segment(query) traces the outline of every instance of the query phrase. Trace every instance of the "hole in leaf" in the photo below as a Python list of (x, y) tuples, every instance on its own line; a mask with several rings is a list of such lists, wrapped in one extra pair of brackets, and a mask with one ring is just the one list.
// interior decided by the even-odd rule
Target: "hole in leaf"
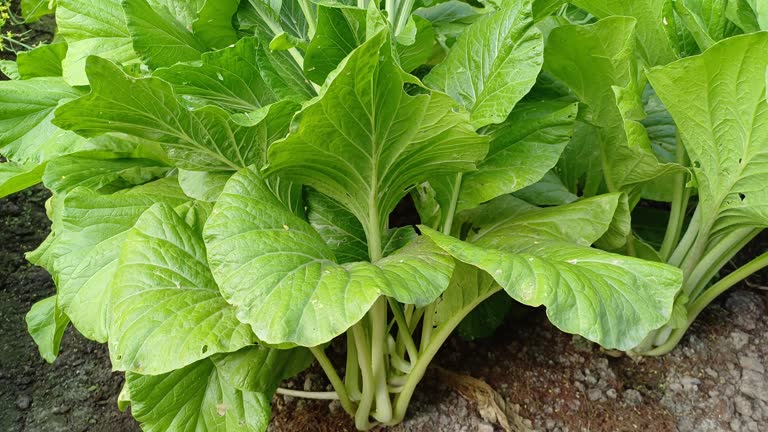
[(701, 165), (700, 161), (693, 161), (693, 166), (696, 168), (701, 168)]
[(207, 353), (208, 349), (208, 345), (204, 345), (202, 348), (202, 354), (203, 354)]
[(739, 197), (742, 202), (745, 200), (746, 196), (744, 193), (738, 193)]

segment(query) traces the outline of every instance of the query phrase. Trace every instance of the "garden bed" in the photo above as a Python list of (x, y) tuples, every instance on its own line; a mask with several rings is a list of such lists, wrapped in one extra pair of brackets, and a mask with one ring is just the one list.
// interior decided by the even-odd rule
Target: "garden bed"
[[(758, 431), (768, 420), (768, 377), (764, 371), (768, 354), (768, 324), (765, 291), (758, 288), (768, 276), (765, 272), (750, 279), (753, 287), (744, 286), (725, 295), (702, 315), (679, 347), (666, 357), (636, 359), (611, 357), (592, 344), (555, 330), (540, 310), (525, 310), (519, 317), (510, 320), (491, 339), (467, 343), (454, 336), (434, 363), (457, 374), (464, 374), (485, 381), (505, 399), (513, 421), (516, 415), (536, 431), (630, 431), (634, 430), (673, 431)], [(116, 399), (122, 384), (122, 374), (111, 373), (107, 347), (88, 341), (70, 328), (63, 340), (61, 355), (52, 366), (47, 364), (40, 357), (24, 323), (24, 316), (34, 302), (51, 294), (55, 288), (46, 272), (27, 263), (22, 256), (44, 239), (48, 225), (43, 206), (46, 194), (36, 189), (0, 201), (0, 275), (0, 327), (0, 431), (94, 431), (127, 432), (140, 430), (129, 414), (117, 411)], [(487, 406), (465, 398), (433, 368), (418, 390), (406, 422), (391, 431), (489, 431), (502, 429), (481, 416)], [(272, 431), (354, 431), (353, 424), (337, 404), (310, 402), (276, 396)], [(286, 384), (318, 391), (326, 383), (318, 370), (313, 370)], [(744, 252), (744, 257), (767, 246), (765, 235)]]

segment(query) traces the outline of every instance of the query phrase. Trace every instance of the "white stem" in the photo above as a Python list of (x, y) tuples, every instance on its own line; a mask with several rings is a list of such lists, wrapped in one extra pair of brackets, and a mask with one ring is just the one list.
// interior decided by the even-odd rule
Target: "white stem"
[(278, 387), (276, 393), (281, 395), (295, 397), (310, 399), (325, 400), (339, 400), (339, 396), (335, 391), (327, 392), (309, 392), (289, 389)]

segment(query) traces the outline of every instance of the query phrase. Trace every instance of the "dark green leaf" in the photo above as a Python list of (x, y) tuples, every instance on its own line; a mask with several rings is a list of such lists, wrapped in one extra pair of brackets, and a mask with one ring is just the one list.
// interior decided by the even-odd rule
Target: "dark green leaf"
[(18, 69), (21, 78), (25, 80), (38, 77), (61, 77), (63, 73), (62, 63), (66, 56), (68, 48), (66, 43), (54, 43), (39, 46), (31, 50), (18, 53), (17, 58)]
[(544, 101), (519, 104), (506, 121), (492, 133), (489, 152), (476, 171), (468, 173), (464, 176), (459, 202), (458, 210), (469, 209), (499, 196), (517, 191), (538, 181), (557, 164), (561, 154), (571, 138), (578, 105), (573, 103)]
[(161, 67), (171, 66), (179, 62), (198, 60), (203, 52), (207, 50), (205, 44), (193, 34), (191, 29), (197, 10), (196, 6), (200, 6), (200, 0), (185, 2), (174, 0), (122, 0), (127, 26), (132, 38), (134, 48), (148, 66), (153, 69)]
[(393, 60), (386, 33), (380, 33), (354, 51), (330, 79), (321, 96), (305, 106), (298, 116), (298, 125), (286, 139), (271, 146), (269, 156), (271, 170), (298, 183), (307, 184), (342, 204), (358, 218), (366, 229), (381, 229), (389, 214), (410, 188), (431, 176), (470, 170), (486, 151), (486, 139), (476, 134), (468, 121), (468, 116), (460, 111), (449, 97), (439, 93), (410, 96), (403, 91), (404, 76)]
[(428, 85), (446, 92), (471, 113), (472, 124), (477, 128), (505, 120), (515, 105), (532, 88), (543, 62), (543, 39), (541, 33), (534, 25), (531, 9), (531, 0), (507, 1), (498, 12), (486, 14), (461, 35), (457, 42), (451, 49), (446, 59), (432, 70), (425, 80)]
[(277, 103), (233, 119), (221, 108), (210, 106), (194, 111), (189, 111), (175, 95), (171, 86), (158, 78), (135, 79), (122, 73), (114, 64), (93, 56), (89, 61), (88, 72), (92, 85), (92, 93), (63, 106), (56, 113), (55, 123), (62, 127), (90, 137), (112, 132), (119, 132), (161, 144), (177, 167), (190, 170), (203, 171), (236, 170), (254, 163), (261, 165), (265, 163), (265, 150), (270, 143), (284, 136), (297, 105), (289, 101)]

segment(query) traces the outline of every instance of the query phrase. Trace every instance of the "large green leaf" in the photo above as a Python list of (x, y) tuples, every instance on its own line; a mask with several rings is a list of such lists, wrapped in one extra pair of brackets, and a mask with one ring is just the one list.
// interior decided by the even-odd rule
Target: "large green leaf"
[(596, 195), (604, 181), (603, 176), (600, 142), (601, 143), (599, 128), (583, 121), (575, 121), (573, 137), (564, 150), (555, 171), (569, 191), (574, 194), (589, 197)]
[(575, 201), (579, 198), (567, 189), (558, 175), (550, 171), (538, 182), (514, 193), (515, 197), (522, 199), (527, 202), (539, 206), (549, 206), (567, 204)]
[(678, 0), (674, 2), (675, 9), (682, 22), (693, 37), (698, 45), (703, 50), (707, 49), (716, 42), (738, 33), (736, 26), (728, 19), (727, 13), (728, 3), (732, 3), (734, 0)]
[(375, 266), (364, 262), (338, 266), (331, 251), (319, 235), (304, 221), (293, 215), (272, 193), (254, 169), (247, 169), (232, 177), (216, 204), (204, 232), (211, 269), (224, 297), (237, 308), (240, 320), (250, 324), (259, 339), (272, 345), (291, 343), (306, 346), (317, 346), (342, 333), (362, 318), (378, 297), (383, 277)]
[(58, 308), (56, 296), (52, 296), (35, 303), (27, 314), (26, 319), (28, 330), (38, 347), (41, 356), (49, 363), (53, 363), (58, 355), (62, 338), (64, 333), (70, 322), (68, 317)]
[(311, 189), (307, 194), (307, 211), (308, 221), (331, 249), (338, 263), (342, 264), (352, 262), (369, 260), (367, 243), (364, 229), (355, 216), (335, 201)]
[(77, 189), (67, 194), (63, 204), (61, 230), (57, 233), (51, 252), (54, 256), (53, 271), (59, 289), (58, 300), (59, 306), (71, 319), (76, 328), (86, 337), (106, 343), (112, 318), (110, 312), (111, 282), (116, 269), (121, 245), (130, 229), (144, 211), (157, 202), (164, 202), (170, 205), (178, 205), (188, 200), (181, 191), (175, 179), (165, 179), (110, 195), (101, 195), (86, 189)]
[[(421, 213), (433, 206), (439, 207), (439, 217), (443, 222), (449, 217), (452, 210), (459, 212), (475, 208), (479, 205), (494, 198), (517, 191), (538, 181), (552, 168), (557, 164), (572, 135), (578, 106), (572, 102), (552, 101), (524, 102), (515, 109), (506, 122), (499, 127), (491, 129), (491, 141), (489, 153), (476, 170), (459, 177), (455, 175), (431, 178), (428, 187), (433, 195), (434, 203), (430, 204), (423, 201), (427, 197), (422, 194), (416, 196), (417, 207), (422, 208)], [(422, 222), (434, 226), (437, 221), (422, 215)]]
[(47, 164), (43, 178), (43, 182), (48, 189), (55, 193), (63, 194), (78, 187), (83, 187), (102, 192), (112, 192), (143, 184), (166, 175), (171, 168), (164, 162), (147, 158), (134, 158), (127, 154), (107, 152), (82, 152), (55, 159)]
[(122, 0), (128, 28), (133, 41), (133, 47), (150, 68), (169, 67), (179, 62), (199, 60), (202, 53), (212, 49), (224, 48), (237, 42), (237, 35), (231, 22), (240, 2), (236, 0), (198, 0), (190, 1), (168, 0)]
[(298, 374), (310, 366), (315, 358), (309, 350), (301, 347), (287, 350), (278, 350), (256, 345), (245, 348), (236, 352), (223, 355), (218, 355), (212, 358), (220, 374), (225, 381), (237, 389), (268, 394), (274, 393), (279, 383)]
[(764, 30), (768, 30), (768, 3), (758, 0), (733, 0), (728, 2), (726, 12), (726, 16), (746, 33)]
[(55, 277), (54, 259), (56, 258), (54, 249), (57, 242), (59, 232), (61, 231), (62, 221), (61, 209), (64, 197), (60, 195), (54, 195), (46, 201), (46, 212), (48, 217), (51, 222), (50, 233), (40, 245), (36, 249), (25, 254), (26, 259), (31, 263), (43, 268)]
[(431, 176), (470, 170), (474, 168), (474, 162), (482, 158), (487, 149), (486, 139), (476, 134), (466, 116), (447, 95), (436, 93), (411, 96), (403, 91), (405, 76), (393, 60), (386, 32), (380, 32), (354, 51), (330, 79), (320, 97), (310, 103), (300, 112), (295, 132), (270, 147), (269, 158), (272, 170), (298, 183), (307, 184), (342, 204), (359, 219), (367, 230), (382, 230), (388, 215), (410, 188)]
[(68, 48), (66, 43), (59, 42), (57, 43), (40, 45), (33, 49), (28, 51), (19, 52), (17, 55), (17, 61), (19, 73), (24, 80), (32, 78), (43, 77), (61, 77), (63, 73), (62, 64), (67, 52)]
[(643, 59), (651, 66), (667, 64), (677, 59), (677, 54), (670, 38), (670, 29), (673, 28), (674, 18), (672, 7), (673, 0), (635, 0), (631, 1), (619, 0), (574, 0), (570, 2), (600, 18), (612, 16), (630, 16), (637, 19), (638, 50)]
[(768, 30), (768, 3), (762, 2), (759, 0), (747, 0), (751, 6), (757, 17), (757, 20), (761, 30)]
[(7, 162), (5, 163), (0, 163), (0, 198), (10, 195), (28, 188), (40, 182), (46, 165), (29, 164), (21, 165)]
[(397, 56), (400, 66), (407, 72), (411, 72), (417, 69), (428, 61), (433, 56), (435, 46), (436, 34), (434, 29), (429, 21), (414, 14), (410, 19), (407, 28), (412, 28), (413, 40), (409, 40), (400, 42), (396, 45)]
[(50, 0), (21, 0), (20, 4), (22, 16), (27, 23), (35, 22), (43, 16), (54, 13), (55, 9), (55, 2)]
[[(671, 115), (649, 84), (643, 92), (643, 102), (647, 117), (641, 121), (647, 132), (654, 153), (659, 161), (669, 163), (676, 162), (677, 128)], [(643, 198), (657, 201), (672, 202), (672, 190), (669, 186), (673, 180), (673, 176), (665, 176), (653, 180), (643, 186)]]
[(626, 203), (622, 194), (607, 194), (556, 207), (538, 208), (511, 196), (503, 196), (483, 206), (462, 215), (463, 218), (471, 223), (472, 227), (467, 237), (467, 241), (494, 248), (510, 248), (512, 243), (522, 248), (530, 243), (545, 240), (553, 240), (585, 246), (591, 246), (607, 233), (614, 223), (617, 215), (623, 220), (627, 215)]
[(189, 111), (176, 96), (170, 84), (157, 78), (136, 79), (125, 74), (111, 62), (92, 56), (88, 64), (88, 72), (92, 85), (92, 93), (58, 108), (54, 121), (57, 125), (90, 137), (108, 133), (120, 132), (159, 144), (166, 149), (171, 160), (180, 168), (199, 171), (232, 171), (255, 163), (264, 164), (266, 146), (286, 134), (292, 115), (298, 107), (294, 102), (280, 102), (241, 116), (233, 120), (227, 112), (220, 108), (211, 106), (194, 111)]
[(596, 126), (611, 127), (620, 122), (621, 114), (618, 109), (613, 86), (625, 88), (637, 80), (636, 62), (634, 56), (634, 35), (636, 20), (629, 17), (610, 17), (589, 25), (568, 25), (557, 27), (551, 32), (546, 45), (544, 67), (548, 73), (568, 86), (577, 97), (590, 108), (585, 118)]
[(16, 62), (11, 60), (0, 60), (0, 73), (4, 74), (9, 80), (17, 80), (21, 79), (21, 77), (18, 70), (18, 66)]
[(222, 49), (234, 44), (238, 41), (238, 35), (236, 30), (233, 25), (234, 17), (238, 9), (240, 2), (239, 0), (205, 0), (202, 6), (197, 9), (197, 13), (191, 27), (194, 33), (208, 48), (215, 49)]
[[(364, 42), (371, 33), (376, 33), (376, 29), (385, 26), (381, 12), (376, 8), (363, 9), (335, 2), (329, 2), (317, 5), (317, 32), (307, 47), (304, 64), (306, 76), (317, 83), (322, 84), (331, 72), (341, 63), (343, 59)], [(398, 62), (405, 71), (409, 72), (424, 64), (433, 53), (435, 34), (430, 22), (418, 16), (413, 16), (405, 29), (393, 44)]]
[(391, 255), (380, 260), (376, 264), (383, 272), (388, 282), (380, 288), (383, 294), (405, 304), (412, 304), (418, 307), (424, 307), (435, 301), (448, 286), (454, 270), (454, 260), (431, 241), (423, 237), (419, 237)]
[[(313, 190), (309, 190), (307, 194), (307, 218), (310, 223), (331, 249), (338, 263), (342, 264), (350, 262), (370, 260), (364, 229), (362, 225), (353, 214), (335, 201)], [(383, 235), (382, 243), (382, 255), (386, 257), (394, 253), (418, 237), (413, 227), (409, 226), (387, 230)]]
[(235, 351), (254, 342), (254, 336), (247, 325), (240, 322), (235, 315), (235, 310), (221, 295), (208, 266), (203, 238), (169, 206), (158, 203), (142, 214), (123, 242), (117, 269), (111, 284), (112, 319), (109, 342), (113, 368), (151, 375), (158, 375), (178, 369), (215, 354)]
[(194, 199), (207, 202), (215, 202), (223, 189), (226, 183), (232, 175), (232, 171), (213, 172), (193, 171), (179, 170), (178, 177), (180, 186), (186, 195)]
[(63, 71), (65, 80), (72, 85), (87, 85), (88, 81), (85, 70), (87, 56), (96, 55), (121, 64), (139, 64), (139, 58), (134, 50), (121, 5), (121, 0), (101, 0), (96, 4), (90, 0), (57, 0), (57, 8), (56, 19), (59, 34), (66, 40), (68, 47), (67, 55), (63, 63)]
[[(366, 261), (338, 265), (332, 251), (308, 223), (292, 214), (272, 193), (252, 167), (233, 176), (218, 201), (205, 229), (205, 236), (211, 268), (225, 298), (238, 309), (238, 317), (251, 325), (259, 339), (271, 344), (319, 345), (342, 333), (362, 318), (382, 292), (402, 301), (409, 300), (420, 301), (430, 296), (433, 301), (445, 288), (453, 265), (439, 252), (431, 253), (428, 245), (408, 247), (384, 259), (377, 266)], [(412, 271), (409, 266), (420, 268), (418, 272)]]
[[(584, 118), (597, 127), (587, 136), (593, 140), (583, 145), (599, 145), (603, 172), (610, 191), (622, 191), (632, 194), (634, 202), (645, 182), (683, 169), (675, 164), (658, 162), (645, 129), (639, 121), (644, 117), (641, 94), (644, 86), (638, 77), (634, 48), (635, 44), (634, 34), (636, 19), (629, 17), (610, 17), (601, 20), (595, 24), (584, 26), (569, 25), (556, 28), (551, 32), (547, 42), (544, 67), (549, 73), (569, 86), (572, 90), (589, 108)], [(572, 175), (581, 170), (575, 169)]]
[(677, 129), (673, 119), (669, 112), (650, 85), (643, 91), (643, 103), (645, 111), (647, 115), (641, 122), (646, 129), (652, 145), (654, 152), (661, 161), (670, 162), (674, 161), (676, 157), (676, 135)]
[(517, 191), (538, 181), (551, 169), (556, 165), (573, 132), (574, 121), (578, 110), (578, 104), (566, 102), (555, 102), (546, 101), (519, 104), (504, 124), (492, 133), (489, 152), (476, 171), (468, 173), (464, 176), (459, 202), (458, 210), (469, 209), (499, 196)]
[(765, 187), (768, 182), (768, 106), (766, 99), (766, 71), (768, 59), (764, 54), (768, 48), (768, 33), (755, 33), (722, 41), (700, 56), (691, 57), (651, 71), (648, 76), (654, 88), (674, 118), (691, 160), (698, 191), (704, 229), (714, 226), (715, 230), (742, 226), (768, 226), (768, 191)]
[[(554, 241), (521, 241), (513, 236), (503, 238), (485, 237), (478, 244), (469, 244), (425, 227), (421, 231), (460, 261), (476, 266), (486, 272), (516, 300), (531, 306), (546, 306), (549, 319), (561, 330), (581, 335), (608, 348), (629, 349), (637, 345), (650, 331), (660, 327), (670, 319), (675, 296), (682, 283), (682, 273), (677, 269), (665, 265), (608, 253), (568, 242)], [(492, 243), (504, 249), (485, 247)], [(508, 250), (505, 240), (510, 242)]]
[(543, 37), (533, 21), (531, 9), (531, 0), (510, 0), (505, 2), (497, 12), (486, 14), (465, 31), (451, 49), (446, 59), (432, 70), (425, 80), (428, 85), (448, 93), (465, 108), (470, 111), (472, 124), (477, 128), (494, 123), (500, 123), (509, 115), (516, 103), (532, 88), (543, 62)]
[[(171, 83), (177, 94), (200, 101), (200, 105), (213, 103), (223, 108), (237, 112), (252, 111), (285, 98), (300, 102), (312, 97), (313, 93), (298, 70), (290, 66), (290, 60), (285, 58), (279, 53), (269, 53), (256, 38), (243, 38), (236, 45), (224, 49), (203, 54), (201, 65), (185, 64), (178, 64), (169, 68), (158, 69), (153, 75)], [(273, 77), (281, 77), (280, 81), (270, 79)]]
[(298, 1), (292, 0), (249, 0), (242, 2), (240, 16), (241, 26), (254, 27), (273, 38), (284, 33), (289, 35), (293, 38), (305, 42), (309, 40), (307, 23)]
[(323, 83), (327, 77), (342, 61), (349, 54), (366, 40), (366, 11), (355, 7), (340, 5), (321, 5), (317, 6), (317, 32), (307, 49), (304, 65), (307, 77), (317, 83)]
[(198, 60), (207, 47), (192, 32), (191, 27), (202, 1), (198, 0), (187, 2), (175, 0), (121, 0), (127, 24), (133, 43), (133, 47), (147, 65), (152, 68), (171, 66), (179, 62)]
[(22, 164), (31, 163), (41, 163), (69, 152), (74, 148), (81, 144), (83, 140), (73, 133), (62, 130), (52, 124), (53, 112), (62, 101), (80, 96), (82, 91), (72, 88), (60, 78), (36, 78), (27, 80), (0, 81), (0, 153), (11, 160)]
[(430, 22), (437, 35), (438, 40), (444, 49), (451, 45), (461, 33), (465, 31), (469, 26), (483, 16), (490, 8), (484, 8), (476, 7), (459, 0), (451, 0), (442, 2), (433, 2), (428, 6), (425, 1), (424, 7), (418, 8), (414, 11), (414, 15), (424, 18)]
[(269, 424), (271, 409), (270, 405), (271, 395), (262, 393), (239, 390), (226, 381), (212, 360), (204, 359), (186, 367), (166, 374), (153, 376), (128, 373), (126, 379), (130, 395), (132, 415), (141, 423), (142, 430), (149, 432), (177, 431), (182, 432), (233, 432), (237, 431), (264, 432)]
[(538, 21), (550, 15), (563, 6), (566, 2), (566, 0), (533, 0), (532, 7), (534, 19)]

